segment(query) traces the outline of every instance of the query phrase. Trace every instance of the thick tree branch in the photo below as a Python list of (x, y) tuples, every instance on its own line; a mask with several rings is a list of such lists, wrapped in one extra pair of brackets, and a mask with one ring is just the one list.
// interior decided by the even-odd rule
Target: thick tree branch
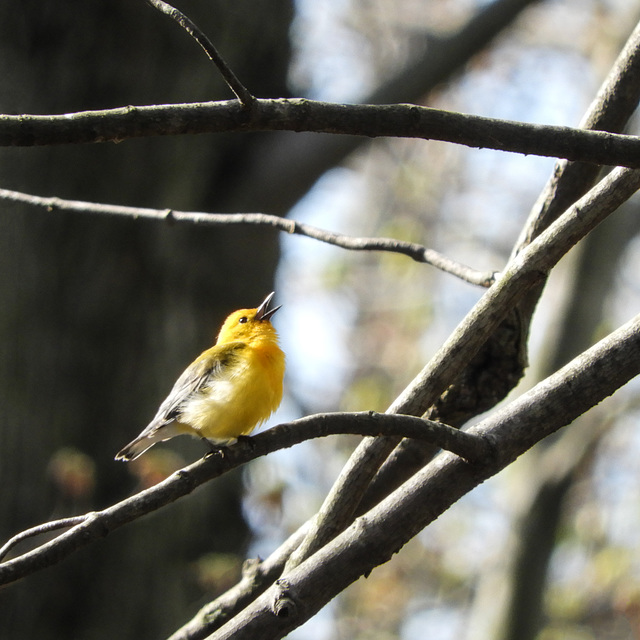
[(352, 105), (328, 103), (301, 99), (257, 99), (248, 113), (237, 101), (149, 106), (132, 106), (100, 111), (90, 111), (56, 115), (0, 115), (0, 146), (27, 146), (116, 141), (137, 137), (206, 133), (263, 131), (306, 131), (374, 137), (399, 137), (446, 141), (478, 148), (487, 148), (526, 154), (563, 158), (597, 164), (640, 168), (640, 138), (598, 131), (514, 122), (439, 110), (407, 104), (383, 105)]
[(466, 458), (478, 461), (492, 456), (491, 446), (482, 439), (442, 424), (409, 416), (378, 414), (374, 412), (319, 414), (280, 425), (253, 437), (248, 441), (241, 441), (224, 449), (224, 456), (210, 455), (175, 473), (159, 484), (106, 509), (63, 521), (48, 523), (19, 534), (3, 546), (3, 553), (7, 552), (19, 542), (43, 532), (73, 525), (71, 529), (45, 544), (14, 559), (0, 564), (0, 585), (13, 582), (35, 571), (56, 563), (77, 549), (123, 525), (191, 493), (196, 487), (253, 459), (280, 449), (289, 447), (311, 438), (347, 433), (374, 436), (383, 434), (426, 439), (441, 447), (456, 451)]
[[(545, 278), (540, 284), (532, 288), (494, 332), (455, 381), (430, 409), (427, 416), (459, 427), (472, 417), (490, 409), (516, 385), (527, 363), (526, 348), (532, 314), (545, 284)], [(630, 36), (581, 122), (584, 128), (620, 131), (636, 109), (640, 95), (640, 24)], [(592, 187), (601, 168), (593, 165), (562, 161), (557, 164), (550, 181), (538, 200), (514, 253), (520, 250)], [(398, 486), (432, 457), (435, 451), (429, 445), (406, 441), (401, 443), (387, 459), (369, 488), (364, 502), (370, 506), (377, 502), (392, 489)]]
[(356, 520), (351, 526), (293, 570), (287, 573), (262, 595), (210, 638), (217, 640), (229, 639), (240, 640), (258, 637), (281, 638), (307, 620), (342, 590), (375, 567), (389, 560), (402, 546), (464, 495), (509, 464), (540, 440), (568, 424), (640, 373), (640, 316), (638, 316), (522, 396), (469, 431), (483, 435), (495, 443), (499, 457), (486, 465), (472, 465), (448, 454), (441, 455), (370, 511)]
[[(640, 187), (640, 172), (627, 169), (616, 169), (608, 175), (509, 263), (506, 271), (499, 276), (496, 282), (482, 297), (434, 357), (388, 409), (390, 413), (422, 415), (456, 379), (472, 358), (529, 289), (543, 281), (562, 256), (592, 229), (614, 211)], [(394, 438), (366, 439), (356, 449), (329, 493), (304, 542), (293, 554), (287, 567), (291, 568), (313, 553), (330, 540), (354, 518), (361, 497), (382, 463), (399, 441)]]
[(493, 272), (479, 272), (419, 244), (388, 238), (353, 237), (336, 233), (290, 219), (261, 213), (250, 213), (218, 214), (199, 212), (187, 212), (168, 209), (161, 210), (155, 209), (60, 199), (56, 197), (41, 197), (0, 188), (0, 199), (45, 208), (50, 211), (69, 211), (94, 214), (140, 218), (216, 226), (234, 224), (248, 224), (266, 226), (291, 234), (303, 236), (346, 249), (360, 251), (382, 251), (405, 255), (417, 262), (428, 264), (472, 284), (484, 287), (490, 286), (495, 278)]

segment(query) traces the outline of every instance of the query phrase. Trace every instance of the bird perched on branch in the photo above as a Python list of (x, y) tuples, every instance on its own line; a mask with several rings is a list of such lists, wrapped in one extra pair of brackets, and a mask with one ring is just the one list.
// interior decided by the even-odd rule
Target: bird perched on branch
[(139, 435), (116, 455), (116, 460), (129, 461), (135, 459), (156, 443), (183, 434), (204, 438), (216, 445), (232, 444), (240, 436), (247, 435), (275, 411), (282, 399), (285, 362), (284, 354), (279, 346), (277, 333), (271, 323), (271, 318), (280, 307), (268, 308), (275, 293), (271, 292), (258, 308), (238, 310), (228, 316), (222, 326), (215, 345), (199, 355), (178, 379), (152, 421)]

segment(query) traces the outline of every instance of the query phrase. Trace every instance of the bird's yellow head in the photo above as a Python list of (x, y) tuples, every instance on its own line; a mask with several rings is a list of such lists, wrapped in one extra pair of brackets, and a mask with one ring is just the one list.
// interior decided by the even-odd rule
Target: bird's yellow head
[(229, 315), (223, 324), (217, 338), (217, 344), (223, 344), (237, 341), (250, 343), (256, 341), (264, 340), (277, 342), (277, 334), (271, 323), (271, 319), (280, 306), (269, 309), (270, 302), (275, 294), (271, 292), (258, 308), (238, 310)]

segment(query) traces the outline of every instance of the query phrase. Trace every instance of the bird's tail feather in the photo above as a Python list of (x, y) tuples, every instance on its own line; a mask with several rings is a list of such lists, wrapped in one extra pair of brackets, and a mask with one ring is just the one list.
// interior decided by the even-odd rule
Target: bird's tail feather
[(136, 438), (128, 444), (115, 456), (115, 460), (130, 461), (134, 460), (158, 442), (164, 441), (169, 439), (184, 432), (176, 428), (174, 423), (169, 423), (158, 428), (152, 429), (147, 428)]

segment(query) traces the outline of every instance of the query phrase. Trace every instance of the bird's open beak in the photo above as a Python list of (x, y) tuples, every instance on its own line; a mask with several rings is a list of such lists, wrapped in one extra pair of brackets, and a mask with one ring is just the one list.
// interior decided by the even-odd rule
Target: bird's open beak
[(275, 294), (275, 292), (271, 292), (257, 309), (256, 315), (256, 319), (260, 321), (265, 320), (269, 320), (282, 305), (269, 309), (269, 305), (271, 301)]

